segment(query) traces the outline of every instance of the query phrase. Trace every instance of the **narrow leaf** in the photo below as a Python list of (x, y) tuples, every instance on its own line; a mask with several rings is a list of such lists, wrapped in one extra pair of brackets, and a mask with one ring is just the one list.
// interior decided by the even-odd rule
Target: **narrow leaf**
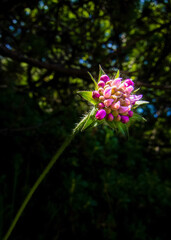
[(128, 130), (128, 126), (127, 125), (120, 122), (116, 122), (116, 125), (118, 129), (119, 133), (128, 138), (129, 134)]
[(107, 125), (111, 128), (116, 131), (117, 130), (116, 123), (115, 121), (106, 121)]
[(84, 125), (87, 120), (88, 116), (88, 114), (86, 114), (79, 123), (80, 124), (77, 124), (75, 128), (74, 127), (73, 132), (74, 134), (80, 131)]
[(92, 92), (90, 91), (79, 91), (78, 94), (79, 94), (85, 99), (91, 103), (91, 104), (95, 105), (99, 102), (97, 100), (93, 99), (92, 94)]
[(115, 121), (111, 121), (110, 123), (110, 121), (106, 121), (107, 125), (111, 127), (111, 128), (125, 137), (128, 137), (129, 135), (128, 131), (128, 127), (127, 125), (120, 122)]
[(136, 101), (135, 105), (139, 105), (137, 106), (144, 104), (148, 104), (150, 102), (146, 101)]
[(95, 122), (95, 117), (94, 117), (96, 109), (94, 107), (89, 113), (84, 125), (81, 131), (83, 131), (87, 128), (94, 122)]
[(106, 74), (102, 68), (100, 64), (99, 67), (99, 73), (98, 81), (99, 83), (100, 79), (101, 76)]
[(128, 126), (133, 125), (131, 124), (137, 121), (145, 121), (147, 120), (140, 115), (136, 113), (134, 113), (132, 117), (130, 119), (128, 123)]
[(120, 71), (118, 70), (115, 76), (115, 80), (117, 77), (118, 79), (120, 75)]
[(99, 89), (98, 88), (98, 85), (96, 81), (93, 77), (89, 71), (88, 73), (90, 76), (95, 85), (95, 90)]
[(132, 92), (135, 93), (141, 89), (139, 88), (135, 90)]

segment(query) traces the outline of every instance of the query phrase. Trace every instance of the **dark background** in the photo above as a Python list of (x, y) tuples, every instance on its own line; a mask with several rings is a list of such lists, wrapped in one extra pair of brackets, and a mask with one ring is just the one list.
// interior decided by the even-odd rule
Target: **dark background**
[(171, 193), (171, 170), (170, 153), (171, 131), (170, 126), (171, 114), (170, 99), (171, 85), (170, 81), (171, 77), (171, 0), (162, 0), (158, 1), (118, 0), (97, 0), (93, 1), (85, 0), (14, 1), (2, 0), (0, 8), (0, 130), (1, 146), (0, 181), (0, 238), (4, 235), (16, 213), (32, 185), (50, 160), (54, 153), (58, 149), (84, 113), (91, 107), (75, 93), (79, 90), (93, 90), (93, 85), (87, 71), (91, 72), (93, 76), (97, 78), (99, 63), (110, 77), (119, 69), (122, 77), (129, 77), (135, 80), (136, 88), (141, 87), (139, 92), (143, 94), (143, 100), (147, 100), (151, 103), (138, 109), (138, 111), (148, 122), (136, 122), (130, 129), (130, 136), (128, 140), (118, 135), (106, 126), (91, 129), (78, 135), (60, 158), (34, 195), (13, 231), (10, 239), (17, 240), (42, 240), (46, 239), (61, 240), (72, 238), (76, 239), (121, 240), (170, 240)]

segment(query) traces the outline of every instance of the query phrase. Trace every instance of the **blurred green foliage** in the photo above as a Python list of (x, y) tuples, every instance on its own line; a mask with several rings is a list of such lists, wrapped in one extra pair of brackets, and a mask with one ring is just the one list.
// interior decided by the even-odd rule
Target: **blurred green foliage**
[[(138, 111), (147, 119), (146, 123), (136, 123), (130, 127), (130, 136), (128, 140), (115, 134), (111, 129), (104, 126), (88, 130), (77, 136), (48, 175), (35, 194), (23, 214), (11, 236), (13, 240), (48, 239), (82, 239), (95, 238), (101, 240), (120, 240), (124, 239), (141, 240), (170, 240), (170, 224), (168, 220), (171, 210), (171, 174), (170, 149), (171, 137), (170, 121), (171, 115), (170, 98), (171, 28), (171, 2), (162, 0), (152, 1), (125, 0), (81, 1), (74, 0), (30, 1), (8, 1), (2, 0), (0, 11), (0, 106), (1, 111), (0, 118), (1, 155), (0, 176), (0, 238), (4, 235), (28, 191), (58, 148), (74, 127), (75, 123), (80, 121), (81, 116), (89, 110), (88, 104), (75, 93), (79, 90), (93, 90), (93, 85), (87, 71), (97, 78), (99, 63), (109, 75), (116, 74), (117, 69), (121, 69), (121, 76), (135, 78), (136, 88), (140, 86), (145, 100), (151, 101), (149, 105), (140, 107)], [(48, 65), (42, 68), (35, 64), (34, 60)], [(48, 64), (61, 67), (54, 70)], [(67, 72), (68, 68), (74, 71)]]

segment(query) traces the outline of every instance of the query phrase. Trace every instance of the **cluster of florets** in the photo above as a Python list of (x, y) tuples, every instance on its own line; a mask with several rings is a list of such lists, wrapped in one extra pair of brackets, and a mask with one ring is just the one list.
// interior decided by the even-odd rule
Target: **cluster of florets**
[(122, 78), (117, 78), (113, 80), (111, 79), (106, 75), (102, 75), (99, 82), (98, 83), (98, 89), (97, 91), (93, 91), (92, 96), (93, 98), (97, 100), (97, 106), (99, 110), (97, 111), (95, 116), (97, 120), (101, 120), (105, 118), (109, 121), (120, 121), (123, 123), (127, 123), (129, 120), (133, 115), (133, 111), (131, 111), (132, 107), (135, 103), (137, 101), (141, 99), (143, 95), (135, 95), (131, 94), (134, 89), (134, 83), (131, 79), (127, 79), (124, 81), (122, 81)]

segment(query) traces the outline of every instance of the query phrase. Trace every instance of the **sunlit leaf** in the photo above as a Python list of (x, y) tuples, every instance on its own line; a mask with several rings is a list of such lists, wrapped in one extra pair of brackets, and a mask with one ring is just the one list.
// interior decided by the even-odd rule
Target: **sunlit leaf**
[(84, 124), (84, 126), (83, 126), (81, 131), (83, 131), (89, 127), (92, 123), (96, 121), (94, 116), (95, 114), (96, 109), (94, 107), (89, 113), (87, 118)]
[(83, 98), (91, 103), (91, 104), (95, 105), (99, 102), (97, 101), (94, 99), (93, 99), (92, 95), (92, 91), (79, 91), (78, 94), (80, 94)]
[(118, 79), (120, 75), (120, 71), (118, 70), (115, 76), (115, 80), (117, 77)]
[(144, 104), (148, 104), (150, 102), (146, 101), (143, 101), (139, 100), (141, 101), (136, 101), (135, 105), (139, 105), (137, 106)]
[(98, 81), (99, 83), (100, 79), (101, 76), (106, 74), (102, 68), (100, 64), (99, 67), (99, 73)]
[(129, 126), (136, 121), (146, 121), (146, 119), (140, 115), (136, 113), (134, 113), (132, 117), (130, 119), (128, 123), (128, 127)]
[(86, 122), (88, 118), (88, 114), (86, 114), (79, 123), (80, 124), (77, 124), (75, 128), (74, 127), (73, 132), (74, 134), (80, 131), (81, 131), (81, 130)]
[(98, 88), (98, 85), (96, 81), (93, 77), (89, 71), (88, 73), (90, 76), (95, 85), (95, 90), (99, 89)]
[(132, 92), (135, 93), (141, 89), (139, 88), (135, 90)]

